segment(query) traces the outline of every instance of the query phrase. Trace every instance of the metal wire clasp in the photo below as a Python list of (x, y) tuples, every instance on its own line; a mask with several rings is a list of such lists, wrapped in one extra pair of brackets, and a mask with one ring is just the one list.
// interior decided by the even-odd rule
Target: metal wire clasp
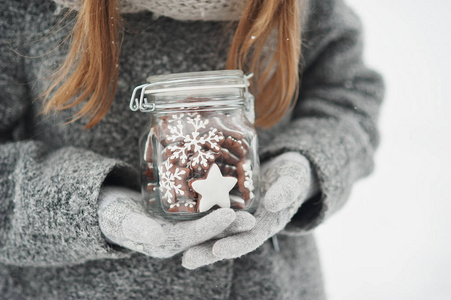
[[(150, 83), (146, 83), (138, 86), (134, 88), (130, 101), (129, 105), (131, 110), (134, 111), (140, 110), (142, 112), (151, 112), (155, 110), (155, 103), (149, 103), (147, 97), (145, 97), (145, 91), (147, 87), (151, 85)], [(139, 90), (141, 90), (139, 100), (136, 96)]]

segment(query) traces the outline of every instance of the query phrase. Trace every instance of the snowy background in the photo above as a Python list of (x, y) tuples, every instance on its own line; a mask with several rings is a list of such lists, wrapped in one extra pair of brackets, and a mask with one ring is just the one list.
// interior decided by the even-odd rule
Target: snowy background
[(357, 183), (346, 206), (316, 230), (324, 270), (327, 292), (330, 300), (367, 300), (394, 299), (398, 300), (451, 299), (451, 178), (450, 174), (451, 162), (451, 59), (451, 1), (441, 0), (378, 0), (348, 0), (348, 4), (360, 15), (365, 28), (366, 47), (365, 52), (366, 62), (384, 75), (387, 85), (387, 93), (380, 120), (382, 142), (376, 156), (376, 170), (373, 175)]

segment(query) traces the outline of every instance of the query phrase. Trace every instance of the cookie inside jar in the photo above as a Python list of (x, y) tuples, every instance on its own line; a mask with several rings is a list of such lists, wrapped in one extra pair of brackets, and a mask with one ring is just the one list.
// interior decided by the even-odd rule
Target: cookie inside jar
[(255, 146), (255, 133), (238, 109), (234, 111), (197, 110), (192, 109), (183, 111), (171, 112), (160, 116), (158, 120), (150, 130), (145, 143), (145, 169), (143, 173), (148, 182), (147, 189), (154, 190), (162, 209), (165, 213), (178, 215), (201, 214), (220, 207), (230, 207), (238, 210), (251, 208), (251, 204), (255, 198), (255, 154), (253, 150)]

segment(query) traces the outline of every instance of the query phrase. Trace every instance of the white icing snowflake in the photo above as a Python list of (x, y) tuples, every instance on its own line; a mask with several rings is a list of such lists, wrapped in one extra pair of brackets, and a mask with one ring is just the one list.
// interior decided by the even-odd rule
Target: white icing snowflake
[(164, 198), (166, 199), (168, 203), (173, 203), (175, 199), (175, 194), (183, 196), (186, 193), (182, 189), (182, 184), (176, 184), (175, 180), (182, 180), (182, 176), (187, 172), (176, 167), (173, 171), (172, 169), (174, 165), (169, 162), (167, 159), (164, 164), (158, 167), (159, 171), (159, 178), (160, 188)]
[(205, 129), (209, 121), (201, 119), (201, 117), (198, 113), (195, 117), (186, 116), (186, 125), (192, 130), (185, 133), (185, 125), (183, 124), (181, 119), (177, 119), (174, 125), (168, 125), (168, 129), (170, 133), (166, 138), (169, 141), (174, 143), (179, 142), (178, 144), (167, 146), (171, 154), (169, 158), (172, 160), (179, 160), (182, 164), (192, 168), (197, 168), (199, 165), (205, 168), (207, 168), (209, 164), (207, 164), (215, 159), (215, 154), (220, 151), (219, 142), (224, 139), (223, 135), (219, 133), (217, 129), (213, 128), (206, 134), (202, 136), (200, 130)]

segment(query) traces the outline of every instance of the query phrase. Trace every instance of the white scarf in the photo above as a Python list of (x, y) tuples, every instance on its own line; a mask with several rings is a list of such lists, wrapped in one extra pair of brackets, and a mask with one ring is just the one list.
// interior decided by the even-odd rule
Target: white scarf
[[(157, 16), (164, 16), (179, 20), (192, 20), (215, 21), (223, 21), (238, 20), (242, 13), (247, 0), (118, 0), (121, 13), (132, 13), (142, 11), (151, 11)], [(76, 9), (80, 6), (81, 0), (53, 0), (60, 8), (69, 8)]]

